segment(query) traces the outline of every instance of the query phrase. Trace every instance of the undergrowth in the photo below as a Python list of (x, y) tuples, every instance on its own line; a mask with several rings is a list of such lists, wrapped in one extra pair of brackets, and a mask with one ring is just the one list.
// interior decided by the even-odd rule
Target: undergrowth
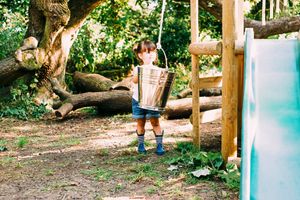
[(16, 118), (24, 120), (34, 119), (38, 119), (42, 117), (44, 114), (48, 112), (48, 111), (45, 104), (37, 105), (34, 102), (34, 95), (37, 84), (37, 79), (32, 79), (34, 80), (29, 83), (25, 82), (27, 81), (21, 80), (17, 80), (14, 84), (14, 85), (10, 87), (9, 94), (7, 95), (3, 95), (0, 99), (0, 117), (9, 117)]
[(218, 152), (209, 152), (201, 151), (195, 148), (193, 144), (189, 142), (181, 142), (177, 144), (176, 150), (181, 153), (166, 161), (170, 166), (170, 170), (175, 171), (182, 174), (182, 170), (186, 172), (188, 177), (187, 181), (192, 184), (204, 179), (205, 180), (210, 180), (219, 179), (223, 181), (231, 189), (238, 190), (240, 182), (240, 172), (235, 164), (225, 164), (220, 153)]

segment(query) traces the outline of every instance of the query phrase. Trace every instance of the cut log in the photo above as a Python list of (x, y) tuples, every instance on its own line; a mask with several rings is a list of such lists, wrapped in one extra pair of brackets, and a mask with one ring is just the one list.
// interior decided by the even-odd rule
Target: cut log
[[(200, 123), (205, 123), (212, 122), (216, 120), (221, 119), (222, 115), (222, 109), (220, 108), (218, 109), (208, 110), (200, 113)], [(190, 116), (190, 120), (191, 124), (193, 123), (192, 116), (191, 114)]]
[(73, 77), (73, 81), (74, 85), (79, 92), (96, 92), (107, 91), (115, 84), (117, 84), (115, 82), (105, 77), (98, 74), (88, 74), (79, 72), (75, 72)]
[[(185, 99), (171, 100), (169, 101), (166, 106), (163, 116), (167, 119), (185, 118), (189, 118), (192, 113), (192, 98), (183, 98)], [(221, 108), (221, 104), (222, 98), (221, 96), (216, 96), (214, 97), (200, 97), (200, 111), (212, 110), (213, 109)]]
[(118, 82), (113, 85), (112, 86), (110, 89), (115, 90), (128, 90), (128, 92), (131, 88), (132, 82), (132, 77), (128, 77), (124, 79), (120, 82)]
[(192, 94), (192, 89), (188, 88), (187, 88), (183, 90), (177, 95), (178, 100), (179, 99), (186, 98), (187, 96)]
[(208, 89), (201, 89), (200, 92), (200, 96), (221, 96), (222, 94), (222, 88), (210, 88)]

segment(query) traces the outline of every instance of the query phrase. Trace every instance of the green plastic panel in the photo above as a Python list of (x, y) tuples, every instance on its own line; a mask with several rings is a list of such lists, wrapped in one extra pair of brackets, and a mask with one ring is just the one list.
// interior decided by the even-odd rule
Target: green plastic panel
[(300, 200), (300, 44), (299, 40), (283, 40), (253, 39), (253, 33), (252, 29), (246, 29), (245, 52), (245, 60), (244, 89), (242, 129), (242, 154), (241, 177), (241, 189), (240, 196), (242, 200)]

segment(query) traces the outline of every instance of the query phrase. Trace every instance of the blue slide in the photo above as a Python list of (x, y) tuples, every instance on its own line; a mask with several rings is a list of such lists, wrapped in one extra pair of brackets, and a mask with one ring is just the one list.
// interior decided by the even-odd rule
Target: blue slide
[(239, 197), (243, 200), (300, 200), (300, 40), (285, 40), (253, 39), (253, 29), (246, 29), (245, 54), (244, 93), (243, 103), (242, 136), (241, 188)]

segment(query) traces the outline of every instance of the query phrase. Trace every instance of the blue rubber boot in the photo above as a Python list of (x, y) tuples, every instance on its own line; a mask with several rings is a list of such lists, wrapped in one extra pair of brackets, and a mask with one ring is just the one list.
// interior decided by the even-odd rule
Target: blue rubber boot
[(164, 132), (163, 130), (161, 135), (157, 135), (155, 134), (156, 141), (157, 145), (155, 153), (158, 155), (163, 155), (165, 152), (163, 145), (163, 136)]
[(138, 137), (138, 153), (139, 153), (145, 154), (147, 152), (145, 148), (144, 141), (144, 134), (140, 135), (137, 133), (137, 130), (136, 132)]
[(138, 153), (145, 154), (148, 152), (146, 151), (144, 143), (139, 143), (138, 146)]
[(156, 152), (154, 152), (158, 155), (162, 155), (166, 152), (165, 151), (163, 147), (163, 145), (164, 144), (160, 143), (158, 144), (157, 145)]

